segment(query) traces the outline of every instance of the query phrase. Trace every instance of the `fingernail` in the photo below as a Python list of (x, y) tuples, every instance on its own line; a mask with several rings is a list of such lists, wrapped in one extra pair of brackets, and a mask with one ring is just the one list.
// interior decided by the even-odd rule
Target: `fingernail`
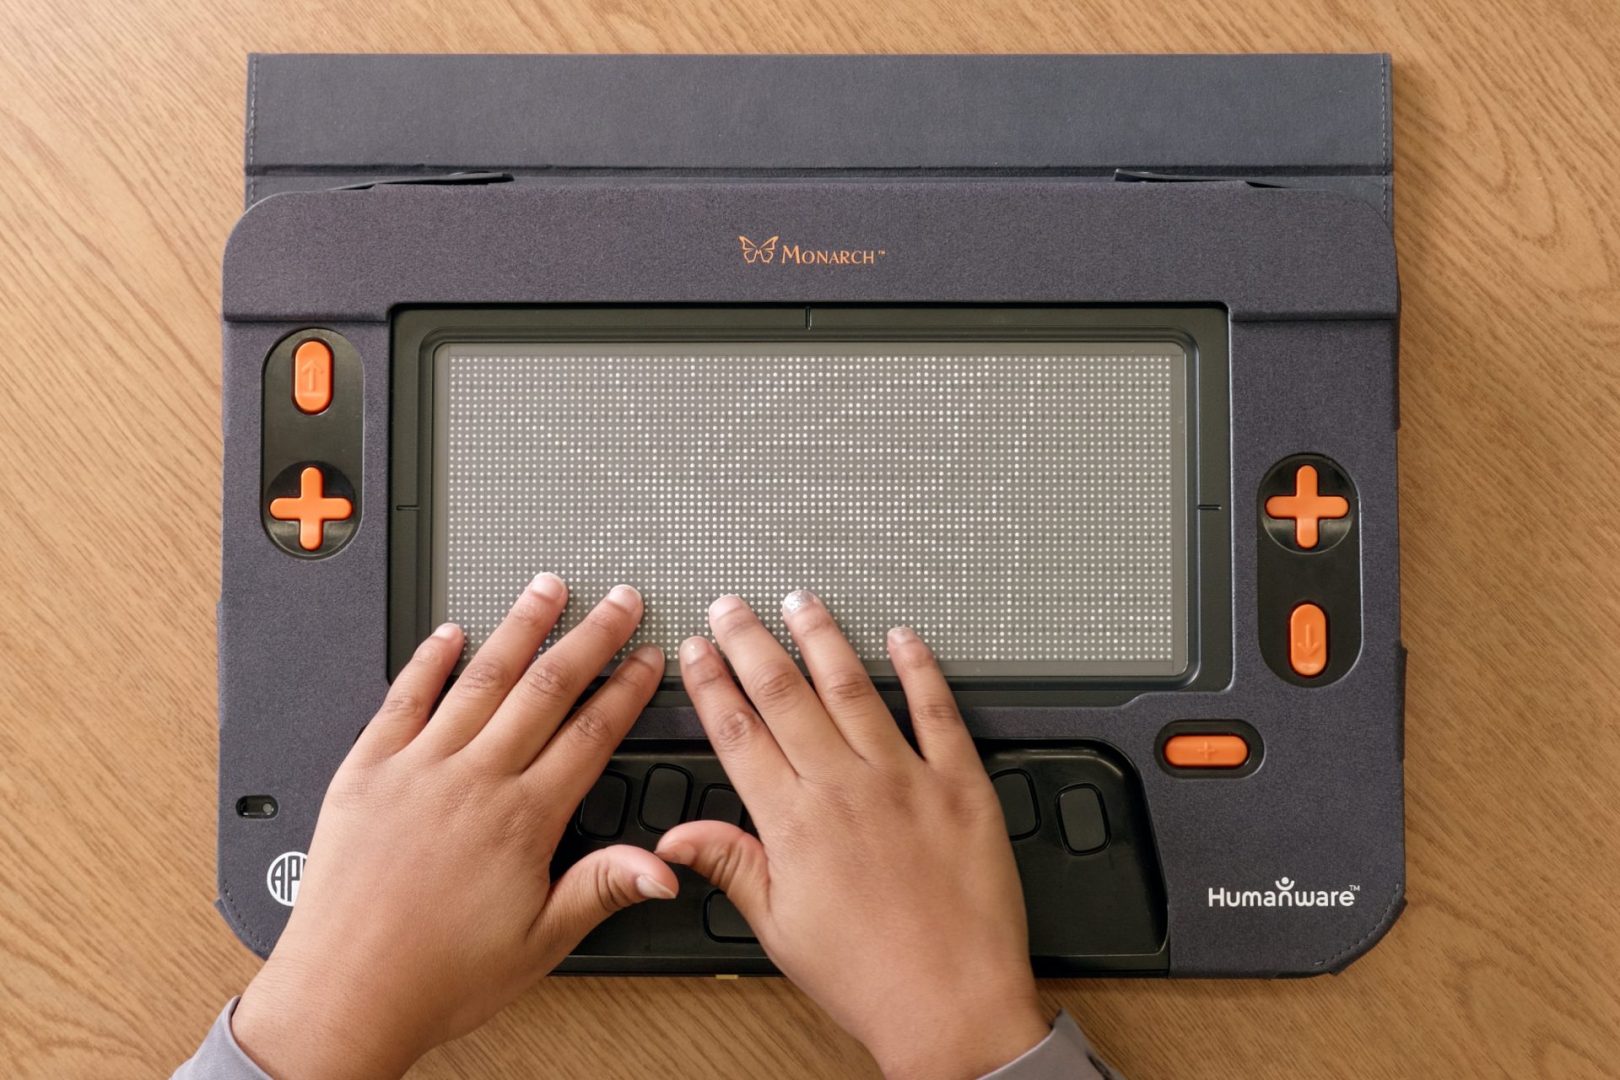
[(674, 899), (676, 895), (675, 891), (648, 875), (639, 875), (635, 881), (636, 889), (642, 896), (649, 899), (666, 900)]
[(700, 636), (693, 636), (684, 640), (679, 647), (679, 656), (682, 661), (689, 664), (695, 663), (705, 657), (710, 649), (710, 644), (707, 639)]
[(720, 597), (711, 604), (708, 614), (710, 620), (714, 621), (746, 605), (741, 597), (735, 594), (728, 594)]
[(607, 597), (608, 601), (630, 612), (640, 612), (643, 603), (641, 595), (638, 590), (627, 584), (620, 584), (613, 587)]
[(676, 842), (665, 845), (661, 845), (656, 848), (655, 853), (667, 862), (683, 865), (687, 865), (694, 861), (696, 855), (695, 848), (688, 844), (681, 842)]
[(562, 579), (553, 573), (543, 572), (534, 577), (529, 586), (530, 590), (544, 598), (555, 602), (560, 601), (566, 597), (566, 586)]
[(788, 594), (782, 601), (782, 607), (785, 614), (793, 614), (817, 602), (817, 598), (811, 591), (800, 589)]
[(452, 622), (447, 622), (437, 627), (433, 632), (432, 637), (449, 640), (455, 637), (461, 632), (459, 626)]
[(631, 652), (627, 658), (627, 662), (641, 663), (655, 669), (661, 669), (665, 666), (662, 650), (654, 645), (648, 644), (640, 646)]
[(901, 645), (913, 641), (918, 640), (918, 636), (914, 630), (907, 626), (897, 626), (888, 631), (888, 640), (895, 645)]

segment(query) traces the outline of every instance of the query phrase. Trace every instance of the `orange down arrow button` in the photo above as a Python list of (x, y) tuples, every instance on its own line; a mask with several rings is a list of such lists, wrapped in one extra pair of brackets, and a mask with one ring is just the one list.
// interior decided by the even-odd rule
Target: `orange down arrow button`
[(1302, 603), (1294, 609), (1289, 619), (1289, 648), (1290, 664), (1295, 672), (1304, 677), (1313, 677), (1320, 674), (1327, 666), (1328, 656), (1328, 635), (1326, 615), (1320, 607), (1313, 603)]

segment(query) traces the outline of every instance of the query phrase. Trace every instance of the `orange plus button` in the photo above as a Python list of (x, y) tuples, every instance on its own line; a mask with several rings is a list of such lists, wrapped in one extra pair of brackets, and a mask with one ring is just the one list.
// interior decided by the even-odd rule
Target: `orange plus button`
[(293, 385), (293, 399), (298, 409), (307, 414), (321, 413), (331, 404), (333, 393), (333, 352), (326, 342), (312, 338), (300, 344), (294, 354)]
[(1328, 660), (1328, 643), (1327, 618), (1322, 608), (1313, 603), (1302, 603), (1293, 610), (1289, 620), (1289, 653), (1290, 665), (1296, 673), (1304, 677), (1315, 677), (1326, 668)]
[(1295, 474), (1295, 494), (1274, 496), (1267, 499), (1264, 510), (1271, 518), (1295, 520), (1295, 540), (1299, 547), (1306, 550), (1316, 548), (1319, 538), (1319, 520), (1343, 518), (1349, 513), (1349, 501), (1338, 495), (1319, 495), (1318, 490), (1318, 471), (1313, 465), (1301, 465)]
[(297, 498), (285, 497), (272, 500), (269, 507), (270, 514), (274, 519), (299, 522), (299, 544), (304, 550), (315, 551), (323, 544), (325, 522), (349, 519), (353, 510), (352, 503), (347, 498), (329, 497), (324, 494), (324, 481), (320, 468), (308, 465), (300, 473), (300, 494)]
[(1165, 761), (1170, 765), (1181, 768), (1235, 768), (1243, 765), (1249, 758), (1249, 746), (1242, 736), (1229, 734), (1184, 734), (1172, 736), (1165, 743), (1163, 749)]

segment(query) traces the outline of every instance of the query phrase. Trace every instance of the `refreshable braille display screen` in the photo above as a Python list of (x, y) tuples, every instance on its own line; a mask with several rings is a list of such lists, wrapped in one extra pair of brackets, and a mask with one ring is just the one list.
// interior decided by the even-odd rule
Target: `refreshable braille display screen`
[(887, 674), (884, 633), (897, 623), (913, 626), (931, 643), (949, 675), (998, 677), (1174, 677), (1189, 669), (1189, 357), (1178, 341), (554, 344), (445, 341), (433, 355), (431, 615), (463, 624), (473, 647), (488, 635), (533, 572), (550, 569), (568, 580), (574, 597), (559, 634), (619, 580), (638, 585), (648, 604), (634, 643), (657, 643), (672, 657), (680, 639), (705, 630), (708, 603), (728, 591), (747, 598), (780, 633), (780, 598), (793, 588), (811, 588), (827, 602), (874, 674)]

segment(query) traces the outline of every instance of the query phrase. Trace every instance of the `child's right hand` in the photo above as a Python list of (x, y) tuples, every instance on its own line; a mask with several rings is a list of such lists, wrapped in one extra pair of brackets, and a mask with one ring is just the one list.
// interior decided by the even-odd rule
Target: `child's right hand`
[(1020, 883), (998, 800), (931, 650), (910, 630), (892, 630), (887, 647), (905, 691), (920, 753), (912, 750), (826, 607), (808, 593), (794, 593), (783, 606), (787, 622), (816, 686), (813, 690), (785, 650), (739, 597), (722, 597), (710, 610), (711, 630), (742, 683), (740, 691), (719, 652), (703, 638), (690, 638), (680, 649), (681, 674), (705, 728), (758, 830), (758, 839), (725, 822), (693, 821), (666, 832), (656, 850), (665, 860), (691, 866), (724, 891), (748, 921), (774, 963), (868, 1048), (889, 1077), (976, 1078), (1020, 1056), (1048, 1034), (1028, 958), (1026, 919)]

